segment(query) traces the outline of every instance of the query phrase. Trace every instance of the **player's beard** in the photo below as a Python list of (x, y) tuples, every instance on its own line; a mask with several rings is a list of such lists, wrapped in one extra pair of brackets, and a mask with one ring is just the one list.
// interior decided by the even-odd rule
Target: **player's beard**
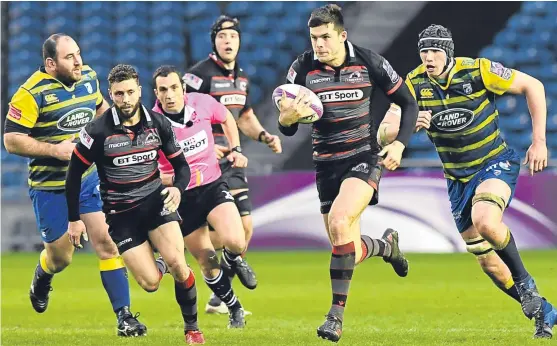
[(58, 68), (57, 68), (55, 72), (55, 78), (65, 85), (67, 86), (71, 86), (72, 85), (82, 79), (80, 75), (76, 80), (76, 78), (73, 74), (73, 69), (69, 71), (64, 71)]
[(115, 106), (118, 113), (118, 114), (121, 118), (126, 120), (131, 118), (135, 115), (139, 108), (141, 103), (139, 99), (138, 101), (131, 109), (131, 111), (126, 110), (126, 111), (116, 105), (113, 106)]

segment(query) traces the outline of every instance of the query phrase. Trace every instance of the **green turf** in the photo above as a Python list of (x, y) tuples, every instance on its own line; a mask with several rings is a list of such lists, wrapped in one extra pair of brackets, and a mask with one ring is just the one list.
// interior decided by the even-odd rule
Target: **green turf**
[[(433, 255), (410, 254), (410, 275), (405, 280), (397, 277), (389, 265), (378, 259), (371, 260), (357, 268), (351, 288), (341, 344), (350, 345), (531, 345), (555, 343), (555, 341), (532, 340), (533, 324), (522, 315), (519, 305), (497, 290), (480, 270), (472, 256), (467, 254)], [(183, 345), (182, 322), (175, 300), (171, 278), (167, 276), (156, 293), (145, 293), (133, 281), (132, 290), (133, 311), (140, 311), (142, 321), (148, 325), (149, 332), (146, 338), (124, 339), (116, 338), (115, 319), (98, 275), (96, 258), (92, 255), (77, 254), (72, 265), (55, 279), (49, 309), (43, 314), (37, 314), (31, 308), (28, 297), (29, 285), (37, 258), (37, 254), (3, 254), (2, 259), (2, 345)], [(317, 338), (315, 330), (323, 321), (331, 300), (328, 270), (329, 254), (325, 252), (254, 253), (247, 257), (259, 276), (259, 287), (253, 292), (235, 285), (244, 307), (254, 313), (247, 317), (246, 330), (227, 330), (227, 316), (208, 316), (203, 311), (209, 292), (197, 270), (200, 317), (200, 324), (209, 345), (327, 345), (331, 343)], [(544, 295), (557, 302), (557, 251), (525, 252), (523, 257)]]

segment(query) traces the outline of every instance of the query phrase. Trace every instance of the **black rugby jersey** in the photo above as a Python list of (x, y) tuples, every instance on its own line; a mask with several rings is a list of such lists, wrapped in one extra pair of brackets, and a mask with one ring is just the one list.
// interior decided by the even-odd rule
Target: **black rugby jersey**
[[(100, 117), (88, 124), (80, 133), (80, 141), (76, 146), (74, 152), (84, 164), (89, 165), (96, 162), (100, 181), (100, 190), (103, 203), (103, 211), (108, 214), (127, 210), (137, 205), (144, 199), (160, 187), (162, 183), (159, 177), (158, 160), (160, 150), (170, 159), (182, 155), (185, 162), (181, 147), (176, 140), (170, 121), (164, 116), (149, 110), (141, 104), (140, 108), (142, 113), (140, 122), (132, 127), (135, 131), (123, 126), (115, 108), (111, 108)], [(189, 176), (185, 179), (189, 182)]]
[[(402, 87), (406, 89), (402, 79), (384, 57), (367, 49), (356, 46), (346, 40), (346, 60), (341, 66), (334, 68), (320, 62), (312, 51), (307, 51), (296, 59), (291, 66), (286, 77), (287, 82), (304, 86), (310, 89), (320, 98), (324, 108), (324, 113), (321, 119), (312, 124), (313, 160), (318, 161), (327, 161), (346, 158), (365, 151), (379, 152), (379, 147), (376, 141), (376, 127), (371, 116), (371, 100), (376, 89), (382, 90), (393, 102), (400, 101), (401, 97), (394, 99), (393, 94)], [(286, 135), (293, 135), (297, 129), (297, 123), (288, 128), (280, 126), (280, 130)], [(406, 145), (409, 137), (407, 125), (403, 134), (396, 138)], [(417, 118), (417, 104), (412, 111)], [(415, 124), (415, 119), (412, 128)]]
[[(184, 76), (183, 80), (186, 87), (186, 92), (197, 92), (210, 95), (226, 107), (230, 111), (237, 121), (240, 116), (251, 109), (251, 105), (249, 99), (249, 80), (243, 70), (238, 66), (238, 62), (235, 63), (235, 68), (231, 70), (226, 69), (222, 61), (213, 53), (207, 58), (199, 62), (190, 69)], [(228, 142), (222, 129), (222, 125), (218, 124), (212, 126), (215, 143), (221, 145), (228, 147)], [(225, 157), (221, 162), (226, 161)]]

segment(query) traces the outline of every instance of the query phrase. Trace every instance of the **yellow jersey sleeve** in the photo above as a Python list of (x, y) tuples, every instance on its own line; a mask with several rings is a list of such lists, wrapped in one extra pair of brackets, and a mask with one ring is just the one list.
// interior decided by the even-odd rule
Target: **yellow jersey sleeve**
[(498, 62), (490, 61), (489, 59), (481, 58), (479, 66), (482, 80), (486, 89), (498, 95), (501, 95), (508, 91), (511, 86), (516, 74), (514, 70), (506, 67)]
[(97, 91), (96, 106), (97, 108), (101, 106), (103, 102), (104, 99), (100, 89), (100, 84), (98, 79), (96, 80), (97, 86)]
[(17, 124), (27, 128), (33, 128), (38, 119), (39, 115), (39, 111), (37, 103), (35, 99), (28, 90), (20, 87), (13, 96), (9, 105), (9, 110), (7, 116), (9, 120)]
[(415, 100), (416, 99), (416, 93), (414, 89), (414, 87), (410, 80), (410, 79), (408, 75), (405, 80), (405, 82), (411, 93)]

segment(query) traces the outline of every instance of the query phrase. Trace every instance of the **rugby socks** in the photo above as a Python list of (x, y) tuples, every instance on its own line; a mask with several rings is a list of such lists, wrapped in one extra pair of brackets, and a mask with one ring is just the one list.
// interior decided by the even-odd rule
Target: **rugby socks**
[(185, 331), (192, 330), (198, 330), (197, 315), (197, 294), (195, 282), (195, 277), (193, 271), (188, 267), (190, 273), (186, 281), (182, 282), (175, 281), (175, 295), (177, 303), (179, 304), (184, 322), (184, 327)]
[(507, 229), (507, 235), (505, 241), (499, 246), (494, 246), (495, 252), (499, 255), (502, 260), (508, 267), (512, 275), (514, 282), (519, 284), (527, 281), (530, 279), (530, 275), (525, 268), (520, 256), (513, 236), (509, 229)]
[(231, 282), (236, 274), (234, 270), (233, 271), (233, 267), (235, 264), (235, 259), (242, 256), (240, 255), (242, 254), (235, 254), (231, 252), (231, 251), (225, 248), (224, 248), (222, 253), (221, 260), (220, 265), (221, 263), (221, 268), (229, 279)]
[(218, 275), (214, 278), (203, 278), (209, 287), (221, 301), (225, 303), (230, 310), (242, 307), (232, 288), (231, 283), (229, 279), (221, 269)]
[(157, 268), (159, 272), (159, 281), (161, 281), (163, 277), (164, 274), (169, 272), (168, 266), (167, 265), (165, 261), (161, 259), (157, 259), (155, 262)]
[(503, 285), (504, 286), (497, 285), (503, 292), (521, 304), (521, 300), (517, 289), (513, 279), (511, 277), (508, 282)]
[(333, 247), (330, 265), (330, 274), (332, 290), (332, 305), (330, 309), (329, 314), (337, 317), (341, 320), (343, 320), (344, 309), (346, 305), (350, 283), (351, 281), (355, 265), (355, 247), (354, 242), (350, 242), (350, 243)]
[(37, 265), (36, 269), (37, 283), (42, 286), (45, 285), (50, 285), (54, 275), (54, 273), (48, 269), (46, 262), (46, 258), (47, 254), (46, 249), (43, 249), (40, 255), (39, 262)]
[(362, 235), (361, 238), (362, 255), (358, 263), (360, 263), (369, 258), (376, 256), (380, 256), (385, 258), (389, 258), (391, 254), (391, 244), (388, 243), (381, 239), (373, 239), (366, 235)]
[(130, 299), (129, 284), (126, 269), (122, 258), (120, 256), (105, 260), (99, 260), (99, 266), (102, 283), (108, 295), (115, 313), (117, 313), (121, 308), (130, 306)]

